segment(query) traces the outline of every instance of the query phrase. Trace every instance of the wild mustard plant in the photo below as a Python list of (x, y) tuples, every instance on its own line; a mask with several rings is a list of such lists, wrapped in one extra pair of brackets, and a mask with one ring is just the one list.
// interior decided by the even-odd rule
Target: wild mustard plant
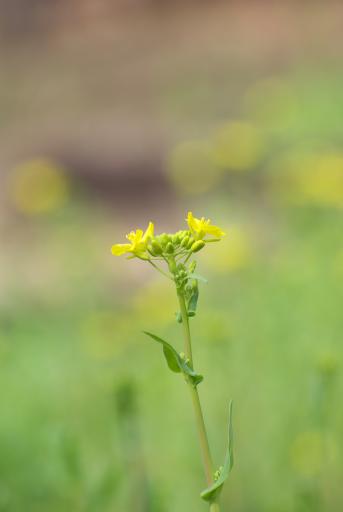
[(207, 486), (201, 494), (202, 499), (209, 503), (210, 512), (219, 512), (219, 496), (225, 481), (233, 466), (232, 403), (229, 408), (229, 422), (228, 445), (224, 463), (216, 471), (214, 468), (197, 387), (202, 382), (203, 378), (194, 368), (189, 319), (196, 314), (199, 292), (199, 281), (206, 281), (203, 277), (196, 273), (196, 262), (193, 258), (195, 254), (202, 250), (208, 243), (220, 241), (225, 234), (220, 228), (211, 224), (210, 220), (196, 218), (190, 211), (187, 217), (188, 229), (178, 231), (172, 234), (163, 233), (159, 235), (154, 235), (154, 225), (151, 221), (145, 232), (140, 229), (128, 234), (127, 238), (130, 243), (122, 244), (117, 244), (112, 247), (112, 254), (118, 256), (127, 254), (129, 259), (135, 257), (147, 262), (174, 283), (180, 308), (176, 315), (176, 321), (182, 324), (184, 340), (184, 351), (179, 353), (173, 346), (163, 339), (156, 335), (145, 331), (148, 336), (162, 345), (165, 358), (170, 370), (183, 376), (190, 390), (199, 438)]

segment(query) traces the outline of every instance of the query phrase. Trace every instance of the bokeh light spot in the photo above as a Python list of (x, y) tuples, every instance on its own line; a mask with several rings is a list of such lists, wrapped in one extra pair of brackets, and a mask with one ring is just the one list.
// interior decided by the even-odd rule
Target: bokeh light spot
[(260, 129), (251, 123), (245, 122), (231, 122), (218, 130), (214, 138), (214, 155), (215, 163), (220, 167), (226, 169), (240, 171), (244, 171), (252, 169), (259, 163), (264, 153), (265, 147), (265, 143), (263, 135)]
[(223, 239), (220, 244), (220, 250), (217, 250), (209, 244), (206, 251), (203, 256), (206, 261), (206, 265), (218, 273), (234, 272), (246, 267), (246, 266), (250, 264), (252, 251), (251, 248), (251, 243), (245, 230), (237, 226), (231, 226), (226, 231), (227, 235)]
[(320, 206), (343, 207), (343, 154), (337, 153), (323, 153), (296, 151), (292, 151), (273, 162), (271, 169), (272, 173), (273, 193), (276, 192), (277, 196), (286, 201), (291, 203), (307, 205), (310, 204)]
[(10, 198), (17, 209), (22, 212), (29, 215), (44, 214), (58, 209), (64, 205), (69, 195), (69, 183), (63, 168), (51, 161), (43, 159), (37, 159), (25, 162), (17, 166), (11, 173), (9, 183), (9, 194)]
[(192, 140), (180, 144), (175, 147), (170, 154), (167, 163), (167, 174), (171, 182), (177, 190), (189, 194), (201, 194), (207, 192), (217, 185), (221, 177), (222, 172), (214, 163), (214, 156), (212, 146), (205, 140)]

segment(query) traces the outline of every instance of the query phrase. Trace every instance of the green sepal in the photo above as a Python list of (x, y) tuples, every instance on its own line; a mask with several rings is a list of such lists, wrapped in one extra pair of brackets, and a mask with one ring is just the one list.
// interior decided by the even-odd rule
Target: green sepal
[(224, 484), (229, 474), (232, 469), (234, 461), (233, 452), (233, 438), (232, 415), (232, 401), (230, 401), (229, 408), (228, 443), (224, 464), (218, 471), (219, 475), (213, 484), (201, 493), (201, 498), (210, 503), (216, 500), (222, 490)]
[(161, 338), (147, 331), (142, 331), (154, 340), (163, 345), (163, 352), (170, 370), (176, 373), (182, 373), (189, 382), (195, 387), (203, 380), (203, 376), (195, 372), (184, 358), (167, 342)]

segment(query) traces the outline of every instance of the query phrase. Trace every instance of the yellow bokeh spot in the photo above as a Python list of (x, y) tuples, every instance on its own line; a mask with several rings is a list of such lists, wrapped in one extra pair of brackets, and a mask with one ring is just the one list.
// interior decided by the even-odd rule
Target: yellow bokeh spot
[(310, 176), (304, 171), (299, 177), (300, 190), (305, 198), (310, 202), (341, 207), (343, 206), (343, 155), (325, 155), (319, 158), (316, 162)]
[(219, 244), (212, 247), (209, 243), (203, 254), (204, 259), (208, 267), (213, 268), (214, 271), (219, 273), (234, 272), (244, 268), (250, 264), (252, 252), (251, 247), (251, 243), (247, 232), (243, 228), (236, 226), (232, 226), (225, 230), (227, 235)]
[(174, 187), (182, 192), (189, 194), (201, 194), (207, 192), (217, 185), (220, 180), (222, 172), (214, 163), (214, 159), (213, 150), (210, 144), (205, 140), (192, 140), (180, 144), (175, 147), (170, 154), (167, 161), (167, 174)]
[(294, 468), (301, 476), (309, 478), (317, 475), (325, 463), (326, 464), (335, 460), (337, 453), (337, 448), (336, 444), (332, 438), (324, 435), (320, 432), (315, 430), (300, 433), (294, 440), (290, 449), (290, 457), (291, 463)]
[(287, 201), (297, 204), (310, 204), (343, 208), (343, 154), (335, 153), (292, 152), (272, 164), (273, 176), (273, 192), (277, 192), (278, 196)]
[(252, 169), (260, 162), (265, 150), (265, 143), (263, 135), (259, 129), (251, 123), (243, 122), (232, 122), (219, 129), (214, 138), (214, 162), (221, 168), (239, 171), (244, 171)]
[(9, 183), (9, 195), (16, 208), (22, 212), (31, 215), (48, 213), (61, 207), (67, 200), (69, 193), (69, 184), (64, 171), (60, 166), (48, 160), (42, 159), (38, 159), (25, 162), (17, 166), (11, 173)]

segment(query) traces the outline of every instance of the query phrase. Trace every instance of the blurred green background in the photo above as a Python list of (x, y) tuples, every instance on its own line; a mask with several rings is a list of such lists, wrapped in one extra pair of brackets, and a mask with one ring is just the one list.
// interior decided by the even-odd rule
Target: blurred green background
[(205, 511), (208, 507), (198, 499), (204, 482), (190, 401), (182, 379), (168, 372), (159, 349), (142, 335), (144, 329), (158, 333), (181, 349), (180, 329), (175, 320), (176, 302), (171, 285), (144, 263), (111, 257), (110, 247), (131, 230), (155, 220), (158, 232), (181, 230), (188, 209), (210, 218), (229, 233), (225, 240), (199, 254), (198, 270), (210, 280), (201, 289), (198, 315), (192, 321), (196, 367), (206, 378), (199, 388), (216, 465), (221, 464), (225, 449), (228, 401), (234, 399), (235, 466), (222, 495), (223, 511), (250, 512), (327, 512), (343, 510), (342, 415), (343, 247), (343, 91), (342, 2), (165, 1), (75, 1), (14, 0), (1, 2), (0, 44), (0, 170), (0, 512), (86, 511), (146, 512)]

